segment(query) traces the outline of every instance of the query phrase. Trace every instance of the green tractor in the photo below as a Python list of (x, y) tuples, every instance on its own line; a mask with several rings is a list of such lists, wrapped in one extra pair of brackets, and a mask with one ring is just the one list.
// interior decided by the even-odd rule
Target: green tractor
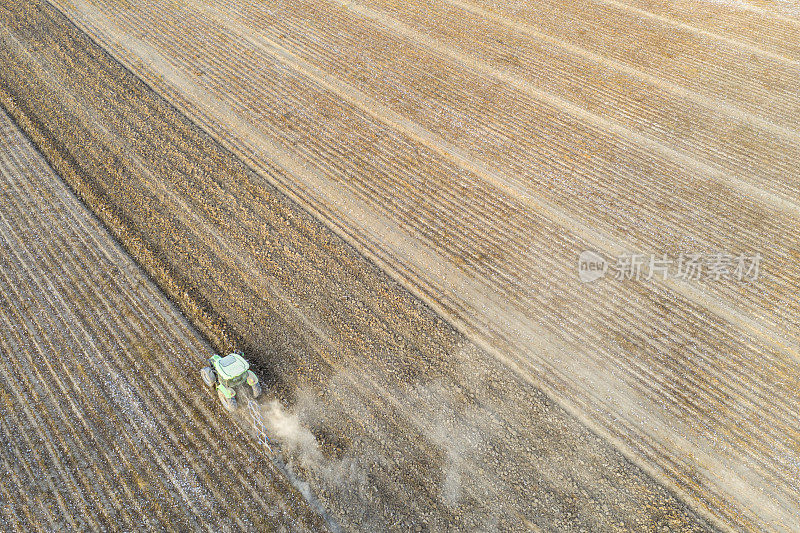
[(261, 393), (261, 387), (255, 374), (249, 370), (249, 364), (244, 358), (242, 352), (236, 352), (223, 357), (215, 354), (208, 361), (208, 365), (201, 370), (202, 379), (210, 388), (215, 387), (221, 402), (227, 411), (231, 412), (235, 411), (237, 404), (237, 389), (241, 392), (246, 389), (245, 385), (249, 386), (253, 398), (257, 398)]

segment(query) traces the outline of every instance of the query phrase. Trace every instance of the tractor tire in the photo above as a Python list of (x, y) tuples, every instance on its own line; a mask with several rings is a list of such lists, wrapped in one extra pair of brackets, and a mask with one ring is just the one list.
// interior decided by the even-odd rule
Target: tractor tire
[(257, 399), (261, 394), (262, 390), (260, 383), (255, 383), (251, 388), (252, 395), (253, 399)]
[(208, 387), (212, 387), (216, 385), (216, 373), (212, 368), (208, 367), (204, 367), (201, 371), (201, 375), (204, 382)]
[(218, 390), (218, 395), (221, 402), (223, 406), (227, 411), (232, 413), (236, 410), (237, 402), (235, 397), (230, 398), (226, 398), (220, 390)]

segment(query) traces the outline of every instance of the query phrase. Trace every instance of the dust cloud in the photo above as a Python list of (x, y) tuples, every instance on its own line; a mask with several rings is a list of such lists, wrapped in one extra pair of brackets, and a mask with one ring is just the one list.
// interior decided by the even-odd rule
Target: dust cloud
[[(389, 391), (405, 418), (421, 438), (435, 450), (429, 479), (438, 489), (436, 496), (442, 504), (461, 516), (474, 515), (466, 520), (479, 530), (492, 531), (497, 529), (498, 513), (502, 513), (504, 505), (498, 495), (506, 488), (500, 480), (491, 478), (483, 469), (490, 441), (498, 431), (496, 416), (490, 411), (466, 401), (462, 391), (453, 387), (453, 383), (434, 380), (423, 384), (395, 386)], [(280, 445), (282, 455), (292, 469), (302, 472), (315, 491), (334, 493), (361, 517), (360, 526), (373, 517), (373, 503), (380, 497), (370, 485), (370, 478), (376, 471), (385, 470), (391, 474), (397, 467), (379, 447), (377, 443), (393, 442), (403, 448), (396, 435), (385, 433), (377, 422), (373, 426), (372, 440), (353, 442), (337, 456), (332, 457), (315, 435), (316, 429), (347, 420), (348, 413), (359, 413), (362, 418), (370, 411), (352, 388), (362, 377), (341, 372), (331, 379), (328, 389), (340, 392), (335, 403), (322, 401), (308, 391), (299, 391), (295, 404), (286, 408), (276, 399), (264, 404), (262, 410), (267, 431), (271, 439)], [(312, 492), (307, 482), (302, 482), (296, 485), (308, 499)], [(493, 512), (486, 512), (486, 502), (492, 502)], [(372, 524), (384, 530), (389, 524)]]
[[(296, 465), (322, 479), (326, 485), (336, 487), (341, 491), (363, 493), (366, 482), (366, 472), (355, 457), (346, 456), (338, 459), (326, 457), (318, 440), (309, 428), (303, 424), (301, 418), (304, 412), (317, 408), (307, 400), (301, 401), (290, 411), (285, 409), (278, 400), (272, 400), (263, 407), (263, 413), (266, 426), (271, 438), (279, 444), (289, 467)], [(307, 498), (311, 492), (306, 483), (304, 488), (300, 489)]]

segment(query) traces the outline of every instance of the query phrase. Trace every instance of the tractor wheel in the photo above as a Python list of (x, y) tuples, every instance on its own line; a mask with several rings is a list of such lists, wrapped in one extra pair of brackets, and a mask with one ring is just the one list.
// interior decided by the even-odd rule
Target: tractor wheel
[(259, 397), (262, 391), (262, 387), (261, 387), (260, 383), (256, 383), (251, 387), (252, 397), (255, 399)]
[(216, 383), (216, 374), (212, 368), (208, 367), (204, 367), (201, 371), (201, 375), (203, 380), (208, 387), (213, 387)]
[(235, 397), (227, 398), (223, 395), (222, 391), (218, 389), (218, 394), (219, 398), (225, 409), (229, 412), (234, 412), (236, 408), (237, 403)]

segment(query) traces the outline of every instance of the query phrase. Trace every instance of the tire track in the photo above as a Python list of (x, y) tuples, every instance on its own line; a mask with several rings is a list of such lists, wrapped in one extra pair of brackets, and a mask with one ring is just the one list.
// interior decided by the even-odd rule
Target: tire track
[[(690, 32), (669, 30), (644, 18), (626, 15), (622, 10), (594, 8), (574, 3), (517, 3), (506, 6), (488, 3), (483, 0), (470, 0), (473, 4), (525, 24), (533, 23), (539, 28), (581, 47), (704, 94), (708, 97), (731, 103), (758, 114), (771, 110), (771, 120), (797, 131), (797, 91), (795, 83), (798, 66), (796, 61), (789, 64), (751, 56), (753, 61), (742, 61), (742, 51), (728, 46), (714, 45), (706, 40), (699, 39)], [(785, 42), (792, 42), (792, 36), (785, 36)], [(569, 25), (562, 24), (562, 20), (571, 20)]]
[[(794, 58), (800, 54), (800, 48), (797, 44), (800, 33), (800, 12), (795, 7), (795, 18), (776, 12), (782, 8), (775, 6), (773, 10), (753, 5), (749, 2), (732, 0), (727, 2), (712, 1), (690, 2), (682, 1), (665, 3), (652, 1), (632, 0), (623, 3), (634, 8), (667, 18), (692, 25), (692, 18), (702, 21), (706, 29), (722, 34), (758, 47), (766, 46)], [(755, 16), (742, 16), (744, 11), (748, 11)], [(687, 11), (692, 17), (686, 17)], [(786, 9), (792, 9), (787, 4)]]
[(733, 120), (747, 122), (769, 133), (796, 141), (799, 137), (796, 130), (775, 123), (751, 111), (741, 109), (736, 106), (685, 87), (668, 79), (664, 79), (647, 71), (594, 51), (539, 28), (533, 25), (468, 2), (457, 0), (448, 0), (447, 4), (493, 22), (539, 42), (547, 43), (574, 55), (608, 69), (621, 72), (670, 93), (676, 98), (689, 100), (710, 110), (722, 114)]
[[(591, 0), (592, 2), (609, 6), (632, 13), (638, 16), (652, 20), (661, 24), (692, 33), (698, 36), (717, 41), (723, 42), (727, 45), (745, 50), (750, 53), (794, 65), (800, 64), (800, 58), (794, 55), (788, 55), (779, 51), (768, 50), (752, 44), (712, 31), (700, 28), (688, 23), (660, 14), (635, 7), (626, 3), (615, 0)], [(792, 42), (788, 40), (781, 43)]]
[(400, 36), (452, 59), (470, 69), (477, 70), (486, 76), (511, 86), (533, 97), (537, 100), (556, 108), (599, 130), (609, 131), (630, 142), (643, 147), (681, 165), (712, 177), (749, 197), (764, 201), (770, 208), (797, 216), (800, 211), (800, 206), (794, 200), (766, 191), (737, 177), (729, 176), (725, 173), (683, 152), (670, 147), (610, 120), (592, 113), (558, 96), (541, 90), (523, 78), (504, 70), (495, 68), (472, 56), (464, 53), (446, 44), (437, 41), (376, 9), (344, 1), (332, 0), (336, 4), (374, 22)]

